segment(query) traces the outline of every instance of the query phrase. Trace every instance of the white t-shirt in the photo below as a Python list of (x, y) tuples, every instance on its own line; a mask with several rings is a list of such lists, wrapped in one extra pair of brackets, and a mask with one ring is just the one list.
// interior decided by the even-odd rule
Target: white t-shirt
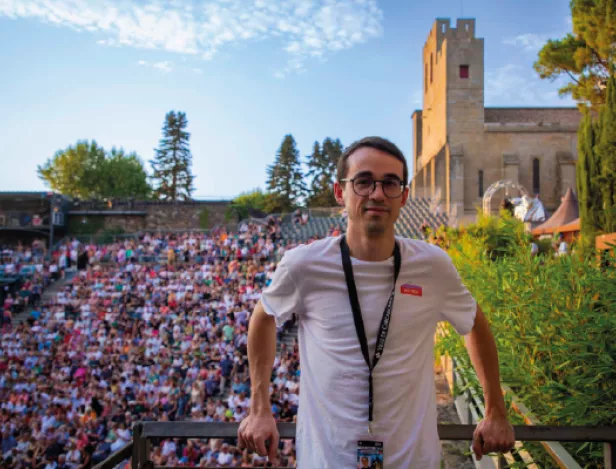
[[(298, 317), (298, 336), (301, 360), (300, 397), (296, 435), (298, 468), (349, 469), (356, 467), (357, 442), (367, 434), (368, 410), (368, 368), (362, 355), (353, 320), (340, 254), (340, 235), (297, 247), (286, 252), (277, 268), (271, 285), (263, 292), (262, 303), (266, 312), (275, 317), (279, 327), (295, 313)], [(438, 435), (433, 363), (434, 337), (438, 321), (449, 321), (461, 335), (469, 333), (474, 325), (476, 302), (463, 284), (448, 255), (440, 248), (421, 241), (397, 237), (402, 259), (389, 330), (383, 353), (374, 371), (374, 430), (384, 442), (385, 467), (389, 469), (439, 469), (441, 453)], [(391, 291), (393, 276), (393, 256), (385, 261), (371, 262), (352, 259), (355, 279), (372, 361), (382, 313)], [(401, 292), (404, 284), (421, 287), (421, 297)]]

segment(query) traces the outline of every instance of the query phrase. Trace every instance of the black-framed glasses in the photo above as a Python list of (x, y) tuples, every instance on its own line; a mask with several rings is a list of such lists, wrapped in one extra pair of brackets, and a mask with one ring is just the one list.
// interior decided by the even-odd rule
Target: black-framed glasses
[(399, 179), (394, 177), (391, 177), (380, 180), (375, 179), (369, 176), (356, 176), (358, 177), (341, 179), (340, 182), (351, 182), (353, 190), (358, 196), (365, 197), (370, 196), (376, 189), (376, 184), (381, 182), (382, 189), (385, 196), (389, 198), (397, 198), (401, 196), (406, 185)]

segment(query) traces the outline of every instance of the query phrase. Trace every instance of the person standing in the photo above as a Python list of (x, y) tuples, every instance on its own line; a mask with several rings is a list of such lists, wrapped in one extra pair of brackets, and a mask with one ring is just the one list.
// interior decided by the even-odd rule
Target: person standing
[(492, 451), (508, 452), (515, 443), (513, 428), (509, 423), (500, 385), (497, 350), (487, 319), (463, 283), (446, 252), (422, 241), (395, 236), (394, 225), (409, 195), (407, 162), (403, 154), (393, 143), (378, 137), (367, 137), (349, 146), (339, 160), (334, 191), (337, 202), (348, 211), (347, 233), (297, 247), (286, 252), (276, 270), (272, 281), (255, 308), (249, 327), (248, 354), (252, 391), (250, 415), (241, 422), (238, 432), (239, 444), (276, 461), (279, 436), (270, 406), (269, 386), (276, 350), (276, 328), (296, 313), (301, 361), (300, 396), (296, 433), (298, 468), (344, 469), (357, 467), (362, 454), (379, 455), (387, 469), (440, 468), (441, 454), (437, 429), (434, 374), (434, 337), (438, 321), (448, 321), (465, 340), (473, 364), (483, 388), (485, 399), (485, 419), (478, 424), (474, 436), (473, 449), (478, 459)]

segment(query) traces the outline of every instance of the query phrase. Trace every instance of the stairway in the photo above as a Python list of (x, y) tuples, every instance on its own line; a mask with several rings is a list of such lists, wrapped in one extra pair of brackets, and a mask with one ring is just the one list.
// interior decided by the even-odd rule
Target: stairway
[(280, 353), (281, 344), (285, 344), (288, 350), (292, 350), (294, 344), (297, 339), (298, 333), (298, 327), (295, 323), (290, 329), (290, 330), (282, 335), (281, 340), (277, 341), (277, 353)]
[[(43, 292), (39, 305), (44, 305), (50, 303), (53, 299), (55, 295), (71, 282), (71, 281), (77, 274), (77, 270), (69, 270), (65, 272), (65, 277), (54, 282)], [(18, 314), (13, 317), (13, 325), (16, 326), (25, 322), (30, 318), (30, 314), (34, 308), (30, 307), (28, 309)]]

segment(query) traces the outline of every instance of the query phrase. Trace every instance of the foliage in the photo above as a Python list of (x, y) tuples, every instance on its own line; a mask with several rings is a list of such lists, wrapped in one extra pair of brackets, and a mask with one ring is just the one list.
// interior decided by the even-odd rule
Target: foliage
[(540, 51), (534, 67), (541, 78), (553, 80), (562, 76), (566, 77), (571, 81), (559, 90), (561, 95), (571, 95), (576, 101), (595, 107), (606, 102), (605, 86), (608, 78), (613, 71), (610, 66), (614, 63), (616, 50), (613, 46), (616, 42), (616, 7), (613, 0), (571, 0), (571, 6), (573, 31), (561, 39), (549, 40)]
[(208, 208), (204, 207), (200, 210), (199, 215), (199, 226), (201, 229), (205, 229), (209, 227), (209, 213)]
[(313, 151), (307, 160), (308, 169), (307, 176), (311, 178), (310, 185), (310, 194), (307, 200), (307, 205), (311, 207), (324, 207), (337, 206), (333, 191), (334, 178), (338, 161), (343, 151), (343, 146), (339, 139), (333, 140), (328, 137), (323, 142), (322, 146), (316, 141), (314, 142)]
[[(616, 327), (616, 269), (600, 269), (596, 258), (577, 255), (532, 257), (524, 237), (520, 237), (520, 228), (511, 221), (482, 220), (467, 230), (449, 230), (449, 253), (463, 280), (487, 315), (497, 342), (502, 379), (508, 384), (544, 425), (616, 425), (616, 347), (613, 343)], [(586, 444), (568, 446), (581, 461), (600, 468), (601, 444)], [(469, 361), (461, 337), (452, 333), (439, 340), (439, 351)], [(499, 256), (493, 257), (494, 246), (499, 246)], [(616, 260), (612, 252), (612, 263)]]
[(43, 164), (38, 166), (38, 175), (51, 189), (71, 197), (84, 199), (101, 198), (122, 198), (126, 197), (147, 198), (151, 190), (147, 182), (147, 176), (142, 162), (136, 153), (126, 154), (123, 149), (114, 148), (108, 153), (94, 141), (78, 141), (76, 145), (68, 147), (64, 150), (60, 150)]
[[(495, 260), (506, 256), (511, 255), (519, 250), (520, 246), (530, 246), (531, 236), (525, 232), (523, 224), (506, 210), (501, 210), (500, 217), (494, 217), (486, 215), (481, 211), (478, 212), (478, 220), (476, 224), (467, 226), (463, 232), (477, 240), (475, 247), (479, 251), (475, 252), (477, 256), (484, 255), (491, 260)], [(455, 229), (443, 229), (447, 231), (448, 238), (456, 233)]]
[(143, 163), (136, 153), (125, 154), (123, 149), (112, 148), (111, 152), (107, 156), (103, 174), (100, 180), (99, 198), (126, 198), (130, 197), (143, 200), (149, 198), (152, 190), (147, 181), (147, 174)]
[(159, 199), (175, 201), (180, 200), (189, 200), (194, 190), (193, 182), (194, 177), (191, 171), (192, 157), (189, 147), (190, 134), (186, 132), (187, 122), (186, 113), (170, 111), (165, 117), (165, 122), (162, 129), (163, 135), (158, 149), (155, 150), (155, 158), (150, 161), (153, 169), (152, 179), (156, 185), (154, 196)]
[(251, 216), (260, 216), (270, 211), (268, 209), (272, 204), (272, 200), (275, 196), (269, 193), (266, 193), (257, 188), (252, 191), (242, 193), (234, 199), (231, 202), (226, 211), (225, 216), (226, 220), (230, 221), (233, 217), (240, 221)]
[(295, 140), (292, 135), (288, 134), (284, 138), (278, 151), (276, 157), (275, 162), (267, 168), (268, 181), (267, 179), (268, 189), (272, 196), (267, 207), (268, 211), (289, 211), (296, 207), (306, 192), (306, 186), (304, 182), (299, 155)]
[(603, 231), (610, 233), (616, 231), (616, 80), (612, 74), (609, 80), (607, 90), (607, 103), (602, 107), (600, 117), (600, 132), (596, 151), (600, 159), (600, 175), (597, 179), (598, 185), (601, 189), (603, 216)]
[(578, 131), (578, 157), (576, 172), (583, 244), (587, 251), (592, 252), (596, 235), (602, 232), (609, 233), (616, 231), (616, 80), (613, 76), (608, 79), (606, 102), (600, 109), (599, 117), (595, 122), (591, 113), (587, 109)]
[(600, 230), (601, 200), (601, 191), (597, 183), (600, 167), (594, 147), (596, 130), (590, 113), (586, 112), (578, 131), (578, 159), (576, 165), (576, 173), (579, 211), (580, 215), (582, 242), (585, 250), (592, 251), (596, 234)]

